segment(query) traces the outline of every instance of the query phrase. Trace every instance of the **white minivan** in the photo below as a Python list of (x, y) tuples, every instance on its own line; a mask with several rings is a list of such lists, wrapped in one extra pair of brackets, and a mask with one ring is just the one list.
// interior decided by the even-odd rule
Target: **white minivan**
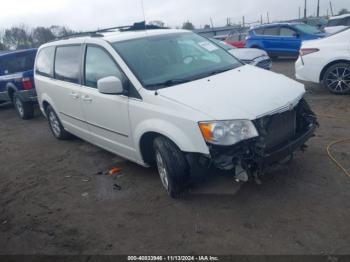
[(258, 180), (268, 166), (286, 159), (298, 149), (303, 149), (307, 140), (313, 136), (317, 123), (316, 117), (303, 98), (305, 90), (303, 85), (284, 76), (251, 66), (245, 65), (225, 50), (203, 37), (188, 31), (167, 29), (141, 30), (132, 27), (121, 30), (105, 30), (48, 43), (40, 47), (35, 64), (35, 81), (41, 110), (48, 119), (53, 135), (59, 139), (68, 139), (72, 134), (100, 147), (146, 167), (156, 163), (163, 186), (172, 197), (176, 197), (194, 181), (202, 179), (211, 167), (231, 171), (233, 179), (243, 181)]

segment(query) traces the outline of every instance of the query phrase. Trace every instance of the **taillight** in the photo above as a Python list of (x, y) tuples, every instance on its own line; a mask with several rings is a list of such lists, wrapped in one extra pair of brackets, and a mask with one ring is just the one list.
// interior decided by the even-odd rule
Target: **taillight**
[(309, 54), (314, 53), (319, 51), (319, 49), (315, 48), (302, 48), (300, 51), (300, 56), (304, 56)]
[(26, 91), (27, 90), (33, 89), (33, 84), (31, 79), (29, 78), (24, 78), (22, 79), (23, 87)]

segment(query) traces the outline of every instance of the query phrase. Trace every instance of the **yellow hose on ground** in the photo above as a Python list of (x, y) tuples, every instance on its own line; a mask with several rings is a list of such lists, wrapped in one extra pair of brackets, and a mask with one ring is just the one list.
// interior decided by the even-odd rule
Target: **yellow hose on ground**
[[(335, 145), (343, 143), (350, 142), (350, 138), (345, 138), (347, 139), (343, 139), (331, 142), (327, 147), (327, 150), (328, 156), (337, 166), (339, 168), (350, 178), (350, 173), (334, 156), (331, 152), (331, 148)], [(317, 114), (317, 116), (321, 117), (332, 118), (341, 120), (348, 121), (350, 122), (350, 119), (338, 117), (330, 115), (321, 114)]]
[(330, 151), (333, 146), (338, 144), (346, 142), (350, 142), (350, 138), (346, 139), (344, 139), (336, 141), (335, 141), (331, 143), (327, 146), (327, 151), (329, 158), (345, 173), (350, 179), (350, 172), (345, 169), (345, 167), (340, 164), (340, 163), (334, 156)]

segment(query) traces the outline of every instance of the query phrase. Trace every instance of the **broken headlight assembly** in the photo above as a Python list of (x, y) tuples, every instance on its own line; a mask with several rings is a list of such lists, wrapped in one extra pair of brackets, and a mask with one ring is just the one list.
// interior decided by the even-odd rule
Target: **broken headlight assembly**
[(203, 136), (206, 142), (216, 145), (225, 146), (230, 146), (238, 143), (239, 142), (259, 136), (258, 132), (254, 125), (252, 121), (248, 120), (232, 120), (228, 121), (218, 121), (200, 122), (199, 125)]

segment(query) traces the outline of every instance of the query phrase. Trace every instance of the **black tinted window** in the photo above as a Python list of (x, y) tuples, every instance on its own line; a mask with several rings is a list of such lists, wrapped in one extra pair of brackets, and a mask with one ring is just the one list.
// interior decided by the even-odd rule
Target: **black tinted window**
[(280, 30), (280, 35), (283, 36), (292, 37), (296, 35), (296, 32), (295, 31), (291, 29), (286, 27), (282, 27)]
[(53, 68), (54, 54), (55, 48), (53, 47), (46, 47), (48, 48), (41, 49), (38, 55), (36, 65), (36, 73), (41, 75), (53, 77)]
[(275, 36), (279, 35), (279, 32), (278, 27), (266, 27), (264, 30), (264, 35), (269, 36)]
[(1, 64), (2, 68), (4, 74), (11, 74), (28, 71), (33, 70), (34, 66), (35, 56), (35, 52), (31, 52), (29, 53), (22, 53), (14, 54), (3, 59), (2, 66)]
[(55, 78), (57, 79), (74, 83), (79, 83), (80, 76), (80, 72), (81, 48), (80, 46), (66, 46), (62, 47), (57, 47), (56, 53), (55, 64)]
[(86, 53), (85, 72), (85, 85), (90, 87), (97, 88), (97, 81), (102, 78), (111, 76), (115, 76), (122, 80), (123, 80), (122, 74), (113, 59), (109, 56), (107, 52), (100, 48), (92, 46), (88, 46)]
[(330, 27), (334, 26), (338, 26), (345, 25), (345, 18), (338, 18), (340, 19), (335, 19), (329, 20), (328, 25), (326, 25)]
[(350, 26), (350, 17), (348, 17), (346, 21), (346, 25), (349, 26)]

